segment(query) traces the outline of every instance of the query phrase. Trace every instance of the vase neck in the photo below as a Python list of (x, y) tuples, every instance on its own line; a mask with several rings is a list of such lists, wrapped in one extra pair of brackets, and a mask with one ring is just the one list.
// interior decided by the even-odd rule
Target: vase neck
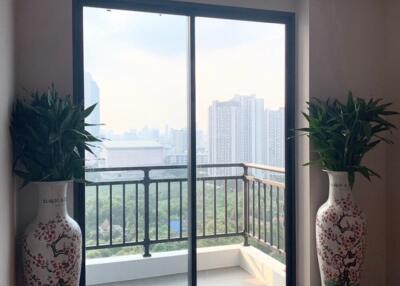
[(62, 217), (67, 216), (67, 206), (66, 202), (67, 198), (67, 192), (68, 182), (62, 181), (64, 182), (43, 182), (35, 183), (37, 187), (38, 191), (39, 200), (38, 209), (38, 218), (46, 218), (60, 216)]
[(348, 173), (346, 172), (337, 172), (327, 171), (329, 178), (329, 196), (328, 203), (333, 204), (342, 204), (347, 202), (353, 201), (353, 197), (351, 189), (348, 178)]

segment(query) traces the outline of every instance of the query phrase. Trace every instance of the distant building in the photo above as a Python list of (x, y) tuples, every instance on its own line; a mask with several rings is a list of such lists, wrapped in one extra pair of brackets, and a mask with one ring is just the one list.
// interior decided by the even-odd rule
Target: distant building
[(139, 140), (159, 140), (160, 135), (160, 131), (158, 129), (154, 128), (150, 128), (146, 126), (141, 130), (136, 132), (136, 136), (137, 136)]
[[(99, 88), (97, 84), (89, 72), (85, 72), (84, 77), (84, 99), (85, 109), (93, 105), (93, 104), (97, 104), (96, 108), (93, 111), (86, 119), (86, 123), (95, 124), (100, 124), (100, 92)], [(90, 126), (85, 128), (94, 135), (99, 137), (100, 133), (100, 126)]]
[(265, 146), (263, 143), (263, 133), (265, 129), (264, 122), (264, 100), (256, 97), (255, 95), (247, 96), (241, 96), (237, 95), (230, 101), (238, 103), (237, 122), (237, 129), (236, 158), (237, 162), (242, 162), (263, 163), (262, 158), (262, 151)]
[[(100, 92), (99, 88), (97, 84), (89, 72), (85, 72), (84, 77), (84, 104), (86, 109), (94, 104), (97, 104), (96, 108), (93, 111), (85, 120), (85, 123), (94, 124), (100, 124)], [(86, 162), (86, 167), (100, 167), (102, 163), (101, 160), (101, 144), (97, 143), (92, 144), (98, 147), (91, 148), (95, 155), (91, 154), (90, 152), (86, 152), (85, 156)], [(95, 136), (100, 137), (100, 126), (98, 125), (96, 126), (88, 126), (84, 128)]]
[[(239, 117), (238, 115), (239, 103), (231, 101), (224, 102), (214, 101), (209, 108), (209, 163), (225, 163), (238, 162), (237, 153), (237, 140), (238, 136), (237, 134), (239, 125), (238, 124)], [(232, 170), (224, 169), (211, 170), (212, 173), (220, 175), (230, 175)]]
[[(276, 167), (284, 167), (285, 141), (284, 116), (285, 114), (284, 107), (277, 110), (264, 110), (264, 100), (253, 95), (249, 96), (237, 96), (228, 101), (214, 101), (209, 108), (209, 163), (213, 164), (218, 163), (237, 163), (248, 162), (273, 166)], [(231, 168), (217, 168), (216, 171), (210, 171), (215, 175), (232, 175), (235, 171)], [(279, 174), (279, 179), (283, 176)]]
[(285, 118), (284, 108), (281, 108), (277, 110), (265, 110), (266, 132), (266, 146), (265, 150), (266, 164), (270, 166), (279, 167), (284, 167), (285, 157), (285, 133), (284, 122)]
[(167, 154), (165, 158), (165, 164), (168, 165), (183, 165), (187, 164), (187, 154)]
[(106, 166), (109, 167), (124, 167), (141, 166), (164, 165), (164, 147), (155, 141), (150, 141), (136, 140), (134, 141), (105, 141), (104, 146)]
[(169, 132), (170, 140), (173, 152), (173, 153), (178, 154), (183, 154), (187, 152), (188, 143), (187, 138), (188, 138), (187, 129), (170, 129)]
[[(188, 162), (188, 158), (187, 154), (168, 154), (167, 156), (166, 154), (165, 163), (167, 165), (186, 165)], [(208, 154), (204, 153), (197, 153), (196, 158), (197, 162), (195, 163), (200, 164), (207, 164), (208, 162)]]
[[(210, 155), (209, 160), (210, 163), (239, 163), (244, 162), (263, 163), (262, 149), (266, 147), (263, 143), (265, 125), (263, 116), (264, 112), (264, 101), (253, 95), (249, 96), (241, 96), (237, 95), (233, 99), (224, 102), (214, 101), (209, 108), (209, 151)], [(233, 171), (228, 168), (224, 168), (215, 172), (220, 175), (231, 175)]]

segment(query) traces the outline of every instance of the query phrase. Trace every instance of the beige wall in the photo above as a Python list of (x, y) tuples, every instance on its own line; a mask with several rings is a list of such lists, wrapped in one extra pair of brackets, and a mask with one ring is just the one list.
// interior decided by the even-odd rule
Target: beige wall
[[(388, 146), (387, 151), (387, 216), (387, 260), (388, 286), (399, 286), (400, 276), (400, 190), (398, 178), (400, 170), (400, 131), (394, 133), (395, 145)], [(390, 100), (394, 102), (396, 110), (400, 111), (400, 36), (399, 32), (400, 26), (400, 1), (396, 0), (387, 0), (385, 10), (385, 23), (386, 27), (385, 40), (385, 81), (386, 95)], [(396, 123), (400, 128), (400, 118), (398, 117)]]
[[(382, 53), (384, 53), (383, 37), (384, 27), (384, 1), (372, 0), (332, 0), (326, 1), (310, 0), (310, 97), (317, 97), (323, 99), (330, 97), (344, 99), (348, 90), (352, 89), (357, 96), (367, 98), (372, 96), (385, 97)], [(366, 159), (367, 164), (382, 175), (382, 180), (375, 179), (371, 185), (364, 179), (358, 177), (355, 187), (355, 197), (368, 217), (367, 252), (362, 285), (383, 285), (386, 278), (386, 174), (386, 154), (385, 145), (372, 152)], [(327, 177), (317, 168), (312, 168), (310, 175), (311, 224), (312, 228), (311, 233), (312, 245), (315, 245), (314, 226), (314, 221), (317, 208), (327, 197)], [(311, 247), (311, 285), (320, 285), (319, 275), (314, 247)]]
[[(253, 0), (249, 1), (229, 0), (200, 0), (192, 2), (198, 2), (294, 11), (298, 9), (298, 74), (297, 97), (298, 109), (304, 109), (304, 103), (310, 95), (322, 98), (333, 96), (343, 99), (350, 88), (360, 97), (389, 95), (392, 100), (396, 99), (399, 60), (398, 56), (399, 46), (391, 46), (393, 40), (399, 41), (397, 34), (400, 23), (394, 24), (399, 18), (392, 8), (400, 6), (397, 0), (386, 0), (391, 6), (385, 10), (384, 1), (374, 0), (304, 0), (300, 1), (290, 0)], [(71, 2), (67, 0), (17, 0), (16, 42), (16, 87), (36, 88), (43, 89), (53, 80), (63, 93), (72, 91), (72, 29)], [(393, 238), (400, 235), (399, 227), (386, 228), (386, 219), (400, 226), (399, 208), (393, 202), (400, 202), (400, 195), (396, 193), (396, 168), (400, 158), (397, 145), (389, 148), (382, 147), (373, 152), (367, 159), (371, 166), (383, 175), (383, 180), (374, 180), (373, 184), (369, 184), (363, 179), (359, 179), (356, 186), (356, 197), (368, 217), (369, 224), (367, 258), (365, 268), (363, 285), (383, 285), (387, 275), (394, 286), (399, 280), (398, 258), (400, 258), (400, 244)], [(299, 239), (298, 243), (299, 267), (299, 285), (309, 286), (320, 285), (315, 249), (314, 223), (316, 210), (327, 197), (327, 179), (319, 169), (300, 168), (297, 180), (298, 184), (299, 210), (302, 215), (298, 223)], [(34, 191), (26, 190), (18, 198), (18, 225), (21, 229), (33, 216), (36, 208), (32, 203), (35, 199)], [(309, 155), (308, 143), (302, 140), (297, 149), (299, 154), (297, 166), (306, 161)], [(389, 204), (386, 203), (386, 189), (389, 189)], [(386, 27), (389, 32), (386, 34), (387, 50), (384, 44)], [(386, 251), (386, 243), (395, 250)], [(386, 160), (386, 154), (392, 155), (391, 160)], [(385, 27), (385, 15), (390, 17)], [(389, 261), (388, 272), (385, 263)]]
[[(18, 96), (26, 96), (27, 94), (23, 89), (44, 91), (53, 81), (62, 94), (72, 94), (72, 1), (68, 0), (35, 0), (31, 1), (21, 0), (14, 0), (16, 4), (15, 37), (15, 89)], [(37, 209), (36, 205), (37, 199), (36, 190), (28, 186), (23, 189), (17, 191), (17, 252), (19, 253), (21, 249), (20, 238), (26, 225), (33, 219), (36, 214)], [(20, 279), (22, 275), (17, 275), (17, 281), (18, 285), (22, 285)], [(18, 270), (21, 271), (21, 267), (20, 260), (18, 260)], [(72, 197), (72, 193), (70, 190), (70, 209), (72, 205), (71, 201)]]
[(14, 213), (14, 190), (11, 175), (11, 149), (9, 139), (9, 117), (10, 105), (14, 94), (13, 45), (13, 4), (12, 0), (0, 0), (0, 136), (1, 140), (0, 149), (0, 180), (1, 184), (0, 197), (0, 285), (14, 285), (14, 242), (15, 232), (14, 228), (15, 224)]
[(16, 9), (17, 13), (16, 22), (16, 37), (15, 41), (16, 47), (16, 87), (18, 94), (23, 93), (21, 88), (42, 90), (47, 88), (53, 81), (61, 92), (72, 93), (72, 1), (68, 0), (34, 0), (30, 1), (20, 0), (16, 0)]
[[(15, 86), (18, 96), (26, 96), (27, 94), (23, 89), (43, 91), (53, 82), (62, 94), (72, 94), (72, 1), (66, 0), (34, 0), (32, 1), (16, 0), (16, 11), (17, 15), (15, 23), (16, 36), (15, 37), (16, 57)], [(26, 224), (32, 220), (36, 213), (36, 193), (29, 186), (17, 192), (17, 230), (20, 235)]]
[[(15, 85), (18, 96), (27, 96), (23, 89), (34, 90), (43, 90), (53, 81), (62, 93), (72, 93), (73, 86), (72, 75), (72, 0), (16, 0), (16, 19), (15, 24), (16, 36), (15, 40), (16, 60)], [(17, 231), (19, 238), (25, 227), (34, 217), (37, 211), (36, 204), (37, 198), (36, 191), (29, 186), (17, 192)], [(284, 11), (294, 11), (296, 0), (251, 0), (247, 1), (231, 0), (204, 0), (195, 2), (237, 6), (264, 9), (272, 9)], [(69, 206), (71, 211), (72, 201), (72, 192), (69, 193), (70, 202)], [(16, 246), (20, 249), (20, 243)]]

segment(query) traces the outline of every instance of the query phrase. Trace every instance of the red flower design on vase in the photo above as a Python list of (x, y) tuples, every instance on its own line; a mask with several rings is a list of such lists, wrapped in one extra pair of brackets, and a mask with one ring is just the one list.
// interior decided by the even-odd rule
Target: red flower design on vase
[(26, 286), (75, 286), (79, 285), (81, 262), (81, 246), (82, 240), (80, 228), (77, 224), (66, 212), (66, 182), (60, 182), (60, 185), (45, 185), (40, 191), (40, 202), (39, 213), (35, 220), (28, 226), (23, 239), (23, 253), (24, 281)]
[(362, 266), (364, 258), (365, 249), (366, 221), (365, 217), (354, 201), (347, 179), (347, 173), (343, 172), (328, 172), (330, 180), (330, 192), (328, 201), (319, 209), (316, 221), (317, 251), (321, 274), (322, 285), (329, 286), (355, 286), (360, 285)]

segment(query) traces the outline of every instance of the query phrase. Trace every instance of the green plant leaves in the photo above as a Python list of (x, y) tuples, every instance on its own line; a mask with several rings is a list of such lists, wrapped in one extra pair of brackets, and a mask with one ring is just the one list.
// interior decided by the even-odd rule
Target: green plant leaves
[(398, 115), (396, 111), (387, 110), (393, 103), (381, 103), (383, 99), (371, 99), (367, 101), (361, 98), (355, 97), (350, 91), (345, 105), (337, 100), (332, 100), (322, 101), (318, 99), (314, 99), (308, 102), (308, 114), (304, 112), (302, 114), (309, 123), (309, 127), (297, 129), (308, 135), (314, 148), (314, 152), (318, 155), (316, 160), (309, 162), (320, 164), (323, 168), (334, 171), (345, 171), (349, 173), (349, 182), (353, 185), (356, 171), (370, 180), (372, 176), (380, 177), (376, 172), (366, 167), (361, 165), (364, 155), (375, 147), (381, 142), (391, 144), (394, 142), (384, 137), (383, 133), (389, 131), (397, 127), (385, 119), (387, 116)]
[(74, 105), (70, 96), (59, 97), (54, 84), (48, 90), (40, 95), (37, 91), (31, 94), (31, 101), (17, 99), (14, 105), (11, 118), (10, 129), (13, 145), (14, 162), (12, 171), (24, 180), (24, 185), (33, 181), (53, 181), (68, 180), (83, 181), (83, 152), (86, 150), (93, 153), (89, 142), (100, 142), (102, 141), (85, 130), (85, 118), (91, 114), (97, 105), (94, 105), (86, 109), (79, 105)]

